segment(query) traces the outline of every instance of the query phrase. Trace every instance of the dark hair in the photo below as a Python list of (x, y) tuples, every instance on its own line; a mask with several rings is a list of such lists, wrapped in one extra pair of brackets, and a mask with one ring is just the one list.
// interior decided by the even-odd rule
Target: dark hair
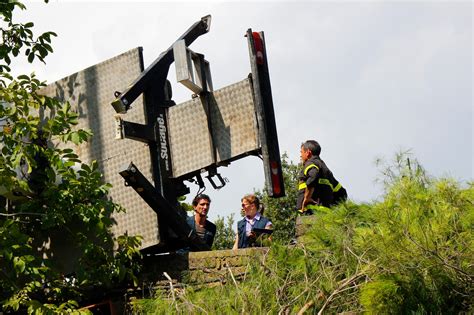
[(210, 204), (211, 202), (211, 200), (209, 196), (205, 194), (199, 194), (195, 196), (192, 202), (193, 207), (194, 206), (197, 206), (199, 202), (202, 199), (206, 199)]
[(301, 146), (306, 150), (310, 150), (311, 151), (313, 155), (319, 156), (321, 152), (321, 147), (317, 141), (313, 140), (308, 140), (301, 144)]

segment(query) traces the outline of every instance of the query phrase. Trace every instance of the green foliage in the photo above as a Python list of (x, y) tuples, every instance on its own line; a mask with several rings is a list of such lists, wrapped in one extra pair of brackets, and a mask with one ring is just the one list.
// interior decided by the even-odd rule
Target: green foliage
[(112, 225), (111, 213), (124, 210), (106, 198), (111, 185), (104, 183), (96, 162), (89, 165), (81, 162), (72, 149), (56, 146), (60, 143), (78, 145), (88, 140), (92, 135), (90, 131), (74, 128), (78, 123), (78, 114), (72, 111), (70, 105), (42, 95), (40, 89), (46, 85), (33, 75), (21, 75), (14, 79), (8, 74), (11, 58), (16, 57), (22, 48), (26, 48), (25, 54), (31, 63), (35, 57), (42, 61), (52, 50), (49, 44), (52, 32), (44, 33), (35, 39), (32, 31), (33, 23), (17, 24), (12, 22), (14, 8), (26, 9), (18, 0), (0, 4), (3, 43), (0, 52), (1, 67), (0, 78), (0, 195), (9, 199), (0, 198), (0, 301), (4, 311), (44, 314), (75, 312), (80, 297), (99, 287), (105, 288), (124, 281), (136, 281), (137, 264), (133, 262), (139, 254), (140, 237), (123, 235), (116, 239), (117, 249), (113, 251), (114, 241), (109, 230)]
[(392, 161), (387, 162), (382, 158), (376, 158), (375, 163), (379, 170), (380, 176), (377, 181), (383, 184), (387, 191), (391, 190), (393, 184), (403, 178), (407, 177), (414, 181), (415, 181), (422, 185), (426, 185), (431, 181), (425, 170), (418, 162), (416, 159), (410, 160), (411, 153), (410, 150), (397, 152)]
[(334, 212), (320, 217), (310, 231), (311, 241), (306, 246), (334, 260), (335, 265), (343, 266), (345, 277), (363, 272), (366, 284), (361, 284), (359, 302), (366, 312), (379, 313), (391, 309), (398, 313), (422, 312), (439, 313), (466, 311), (472, 302), (473, 278), (473, 248), (472, 239), (474, 187), (471, 182), (467, 188), (461, 188), (459, 184), (451, 180), (443, 179), (428, 179), (425, 172), (417, 162), (404, 158), (405, 163), (397, 163), (390, 170), (391, 175), (386, 182), (387, 192), (383, 200), (370, 205), (359, 206), (348, 203), (337, 208)]
[(318, 300), (321, 293), (319, 289), (314, 286), (314, 266), (304, 250), (296, 248), (289, 248), (275, 243), (267, 257), (255, 257), (255, 262), (247, 266), (245, 280), (237, 283), (233, 279), (234, 275), (229, 272), (225, 285), (208, 288), (195, 289), (187, 286), (184, 290), (176, 291), (174, 295), (169, 292), (157, 292), (157, 297), (152, 300), (137, 300), (133, 303), (134, 313), (147, 314), (159, 314), (171, 312), (178, 314), (271, 314), (280, 312), (294, 314), (313, 298)]
[(234, 220), (234, 214), (232, 214), (227, 217), (227, 221), (222, 217), (218, 216), (214, 223), (216, 226), (216, 233), (213, 244), (212, 249), (214, 250), (218, 250), (231, 249), (233, 246), (235, 238), (235, 232), (233, 228)]
[(392, 280), (374, 280), (374, 281), (366, 283), (361, 287), (360, 300), (361, 304), (365, 306), (365, 310), (374, 314), (400, 314), (401, 310), (400, 306), (403, 304), (402, 296), (399, 292), (399, 286)]
[(46, 56), (53, 51), (51, 44), (51, 37), (58, 36), (53, 32), (46, 32), (35, 38), (32, 28), (33, 28), (34, 24), (33, 22), (23, 23), (14, 23), (13, 16), (15, 9), (25, 10), (26, 6), (20, 2), (15, 0), (10, 0), (0, 2), (0, 18), (2, 22), (2, 26), (0, 29), (0, 33), (2, 40), (2, 45), (0, 49), (0, 72), (10, 72), (10, 65), (13, 57), (17, 57), (24, 49), (24, 54), (27, 58), (28, 62), (33, 62), (35, 58), (36, 58), (43, 62)]
[(286, 196), (281, 198), (270, 198), (265, 191), (257, 191), (256, 193), (261, 199), (265, 207), (264, 215), (270, 219), (273, 225), (274, 231), (272, 238), (275, 241), (287, 244), (295, 237), (295, 222), (297, 214), (296, 209), (297, 188), (298, 178), (298, 166), (291, 161), (288, 161), (288, 157), (286, 153), (284, 153), (281, 158), (284, 184), (285, 188)]
[(188, 203), (185, 202), (186, 198), (186, 196), (179, 196), (178, 199), (179, 205), (184, 215), (185, 214), (188, 212), (194, 212), (194, 209), (192, 205)]
[(473, 237), (474, 215), (474, 182), (463, 186), (451, 180), (429, 178), (416, 160), (410, 161), (400, 155), (400, 162), (390, 169), (391, 177), (386, 180), (386, 193), (383, 199), (369, 204), (356, 204), (349, 201), (334, 208), (332, 212), (317, 214), (308, 218), (309, 229), (303, 241), (299, 241), (297, 246), (284, 246), (274, 242), (267, 256), (254, 259), (247, 268), (242, 281), (236, 283), (230, 271), (224, 285), (198, 289), (189, 287), (173, 292), (158, 292), (159, 299), (137, 302), (133, 305), (138, 313), (165, 313), (171, 309), (178, 314), (191, 313), (223, 313), (227, 314), (254, 313), (294, 313), (310, 309), (314, 313), (337, 313), (348, 312), (376, 314), (433, 314), (473, 313), (474, 255)]
[(374, 314), (401, 314), (402, 296), (399, 291), (399, 287), (395, 281), (389, 280), (375, 280), (364, 284), (363, 283), (360, 294), (360, 303), (365, 306), (365, 310)]

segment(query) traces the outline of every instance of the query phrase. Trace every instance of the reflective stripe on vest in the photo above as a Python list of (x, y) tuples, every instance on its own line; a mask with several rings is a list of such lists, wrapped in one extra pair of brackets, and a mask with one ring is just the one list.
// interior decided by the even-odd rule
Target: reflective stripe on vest
[[(304, 175), (307, 176), (307, 172), (312, 168), (317, 168), (319, 171), (319, 167), (314, 164), (309, 164), (304, 170)], [(298, 190), (302, 190), (307, 188), (307, 184), (304, 182), (300, 182), (298, 185)]]
[[(329, 180), (324, 178), (320, 178), (318, 181), (319, 185), (320, 184), (328, 185), (331, 189), (334, 193), (335, 192), (339, 191), (342, 187), (342, 186), (339, 182), (334, 188), (333, 186)], [(319, 171), (319, 167), (314, 164), (309, 164), (304, 170), (304, 175), (307, 176), (307, 172), (312, 168), (317, 168)], [(306, 188), (307, 186), (308, 185), (304, 182), (302, 182), (298, 184), (298, 190), (302, 190)]]
[[(337, 184), (335, 188), (333, 186), (328, 179), (320, 178), (318, 181), (319, 184), (323, 184), (327, 185), (331, 188), (333, 192), (335, 192), (339, 191), (342, 187), (343, 186), (339, 183)], [(298, 190), (302, 190), (306, 188), (307, 186), (308, 185), (304, 182), (302, 182), (298, 184)]]
[(342, 186), (339, 182), (334, 188), (333, 186), (328, 179), (320, 178), (318, 181), (319, 184), (323, 184), (327, 185), (331, 188), (333, 192), (335, 192), (339, 191), (342, 187)]
[(333, 192), (334, 190), (333, 185), (331, 183), (328, 179), (324, 178), (320, 178), (318, 181), (319, 185), (320, 184), (328, 185), (331, 189)]
[(300, 183), (298, 185), (298, 190), (304, 190), (307, 186), (308, 185), (304, 182)]
[(306, 176), (308, 171), (312, 168), (314, 168), (314, 167), (318, 169), (319, 171), (319, 167), (314, 164), (311, 164), (307, 166), (304, 170), (304, 175)]

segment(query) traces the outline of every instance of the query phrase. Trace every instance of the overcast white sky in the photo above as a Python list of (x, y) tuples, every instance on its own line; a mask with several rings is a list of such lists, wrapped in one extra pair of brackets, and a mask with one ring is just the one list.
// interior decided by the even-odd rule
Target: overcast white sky
[[(247, 43), (243, 36), (248, 28), (265, 32), (275, 111), (281, 152), (286, 152), (296, 164), (299, 159), (299, 146), (305, 139), (317, 139), (322, 146), (322, 158), (348, 191), (350, 198), (357, 201), (372, 201), (380, 195), (381, 187), (373, 182), (378, 174), (373, 161), (378, 157), (392, 158), (397, 151), (410, 149), (431, 175), (448, 176), (465, 182), (473, 179), (474, 162), (472, 80), (473, 6), (471, 2), (408, 2), (270, 1), (216, 2), (52, 1), (47, 5), (37, 1), (27, 3), (28, 10), (21, 14), (22, 19), (35, 22), (37, 32), (50, 30), (59, 33), (52, 43), (56, 53), (47, 58), (47, 66), (22, 64), (15, 67), (17, 73), (36, 72), (39, 78), (52, 82), (138, 46), (144, 47), (145, 66), (149, 65), (191, 25), (207, 14), (212, 14), (211, 31), (194, 42), (190, 49), (203, 54), (211, 65), (214, 88), (217, 89), (241, 80), (250, 72)], [(210, 220), (233, 213), (239, 218), (240, 196), (263, 187), (263, 168), (260, 160), (250, 156), (219, 171), (231, 181), (222, 189), (216, 192), (209, 184), (206, 192), (213, 198)], [(190, 92), (174, 83), (175, 101), (180, 102), (190, 98)], [(197, 188), (192, 186), (192, 196)]]

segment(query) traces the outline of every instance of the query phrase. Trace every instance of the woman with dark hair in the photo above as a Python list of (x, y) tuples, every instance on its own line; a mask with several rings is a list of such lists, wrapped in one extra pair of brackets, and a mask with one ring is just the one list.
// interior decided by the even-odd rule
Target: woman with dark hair
[(244, 213), (244, 218), (237, 223), (237, 234), (233, 249), (256, 246), (257, 235), (256, 230), (262, 231), (263, 230), (272, 230), (272, 224), (270, 220), (262, 215), (263, 208), (258, 197), (253, 194), (247, 194), (241, 200), (242, 209)]
[(192, 204), (194, 211), (194, 215), (187, 218), (187, 222), (190, 228), (207, 244), (211, 247), (213, 243), (216, 232), (216, 226), (211, 222), (207, 220), (207, 216), (210, 206), (211, 200), (209, 196), (205, 194), (199, 194), (193, 199)]

